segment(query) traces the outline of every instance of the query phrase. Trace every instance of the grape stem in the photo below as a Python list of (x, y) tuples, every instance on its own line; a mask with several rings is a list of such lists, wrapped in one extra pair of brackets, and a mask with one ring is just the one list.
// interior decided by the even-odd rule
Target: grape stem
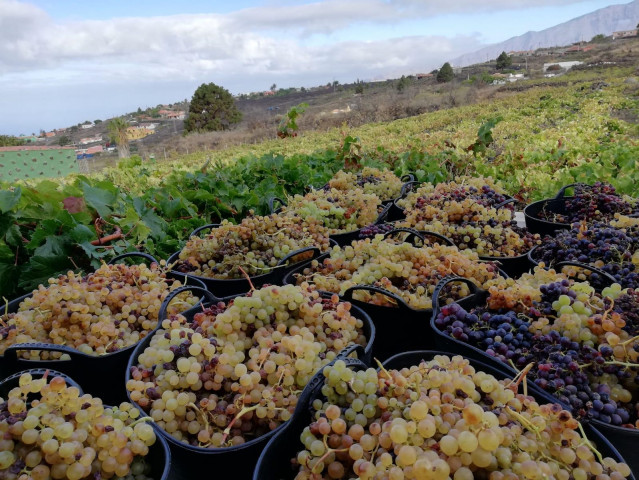
[[(338, 449), (331, 449), (327, 443), (327, 439), (328, 435), (323, 435), (323, 442), (326, 450), (324, 454), (320, 457), (311, 470), (311, 474), (318, 474), (321, 472), (315, 472), (315, 468), (322, 463), (325, 458), (332, 453), (345, 452), (349, 450), (348, 448)], [(308, 468), (308, 462), (307, 465)], [(373, 458), (375, 457), (370, 457)]]
[[(261, 406), (257, 404), (250, 407), (243, 406), (239, 412), (235, 416), (224, 430), (224, 434), (222, 440), (222, 444), (224, 444), (227, 438), (230, 433), (233, 426), (236, 422), (238, 420), (243, 416), (248, 413), (255, 410)], [(271, 410), (286, 410), (280, 407), (276, 407)]]
[[(192, 408), (201, 415), (202, 418), (204, 422), (206, 431), (208, 432), (210, 427), (210, 422), (209, 424), (208, 418), (205, 412), (204, 412), (196, 405), (192, 402), (190, 402), (186, 405)], [(207, 447), (210, 445), (210, 441), (206, 443), (200, 445), (202, 445)]]
[(241, 266), (238, 266), (238, 268), (248, 282), (250, 286), (250, 291), (252, 292), (256, 290), (255, 287), (252, 282), (249, 275), (246, 272)]
[(138, 424), (144, 422), (155, 422), (152, 417), (147, 416), (143, 416), (136, 420), (132, 423), (127, 426), (132, 427), (133, 427)]
[(383, 364), (376, 358), (375, 357), (375, 361), (379, 367), (381, 371), (385, 373), (389, 380), (392, 380), (392, 377), (386, 368), (384, 368)]
[(509, 388), (514, 391), (517, 392), (520, 383), (524, 380), (524, 395), (527, 395), (527, 375), (534, 365), (534, 362), (532, 362), (519, 372), (511, 381), (508, 385)]
[(540, 433), (540, 429), (522, 415), (517, 412), (508, 406), (504, 409), (514, 417), (527, 429), (532, 432), (534, 432), (537, 437), (542, 440)]
[(583, 443), (590, 449), (595, 453), (599, 460), (599, 462), (603, 464), (603, 457), (602, 455), (589, 440), (580, 422), (578, 422), (578, 426), (583, 439)]
[[(609, 360), (611, 361), (606, 361), (602, 364), (599, 365), (614, 365), (626, 367), (631, 368), (637, 368), (639, 367), (639, 363), (631, 363), (618, 361), (614, 360)], [(580, 369), (586, 368), (593, 365), (592, 361), (591, 363), (584, 364), (579, 366)]]
[(619, 345), (625, 346), (626, 345), (631, 342), (638, 340), (639, 340), (639, 335), (638, 335), (619, 343)]
[(222, 443), (225, 443), (227, 438), (230, 433), (232, 428), (236, 421), (246, 414), (257, 409), (260, 405), (254, 405), (250, 407), (243, 406), (239, 412), (235, 416), (224, 430), (224, 434), (222, 439)]
[(9, 307), (8, 309), (9, 302), (7, 298), (3, 296), (2, 299), (4, 300), (5, 304), (5, 312), (3, 316), (1, 318), (0, 316), (0, 321), (5, 328), (8, 325), (4, 322), (3, 318), (8, 320), (9, 311), (8, 313)]

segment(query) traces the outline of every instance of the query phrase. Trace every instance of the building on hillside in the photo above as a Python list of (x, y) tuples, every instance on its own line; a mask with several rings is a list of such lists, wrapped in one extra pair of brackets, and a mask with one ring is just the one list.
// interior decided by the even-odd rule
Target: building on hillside
[(582, 51), (582, 52), (586, 52), (594, 49), (594, 45), (574, 45), (572, 46), (567, 48), (565, 52), (568, 53), (572, 53)]
[(154, 130), (157, 128), (159, 124), (155, 123), (142, 123), (141, 125), (140, 123), (140, 128), (143, 128), (149, 130)]
[(535, 52), (532, 50), (528, 50), (524, 51), (511, 51), (506, 53), (510, 56), (517, 56), (521, 57), (522, 56), (532, 56)]
[(137, 140), (143, 138), (147, 136), (155, 133), (155, 130), (143, 128), (139, 126), (131, 126), (127, 128), (127, 138), (130, 140)]
[(28, 144), (30, 144), (38, 142), (40, 140), (37, 136), (33, 135), (29, 135), (31, 136), (23, 136), (17, 137), (21, 140), (27, 143)]
[(65, 176), (71, 173), (79, 173), (80, 169), (76, 159), (75, 150), (71, 147), (17, 146), (12, 147), (0, 147), (0, 178), (9, 182), (25, 179), (42, 178), (52, 178)]
[(638, 29), (632, 29), (634, 30), (629, 30), (613, 32), (612, 36), (613, 40), (623, 38), (635, 37), (638, 33)]
[(419, 81), (421, 79), (430, 78), (434, 76), (432, 73), (418, 73), (417, 75), (416, 73), (416, 77)]
[(166, 118), (168, 119), (175, 120), (184, 120), (185, 116), (185, 112), (183, 111), (172, 111), (168, 113)]
[(45, 132), (45, 137), (48, 138), (54, 137), (56, 136), (56, 132), (55, 131)]
[(87, 145), (93, 143), (97, 143), (102, 141), (102, 135), (96, 135), (92, 137), (86, 137), (79, 140), (78, 143), (80, 145)]
[(95, 145), (97, 146), (88, 147), (85, 152), (87, 154), (93, 154), (100, 153), (104, 151), (104, 147), (101, 145)]
[(93, 127), (94, 125), (94, 123), (93, 122), (89, 122), (87, 123), (81, 124), (81, 128), (84, 129), (89, 129)]
[(544, 63), (543, 66), (543, 72), (546, 72), (550, 66), (554, 65), (558, 65), (561, 69), (566, 70), (568, 70), (575, 66), (583, 64), (583, 62), (579, 61), (572, 61), (568, 62), (560, 62)]
[(158, 111), (158, 115), (159, 114), (161, 118), (168, 118), (168, 115), (172, 113), (172, 111), (170, 110), (162, 109)]

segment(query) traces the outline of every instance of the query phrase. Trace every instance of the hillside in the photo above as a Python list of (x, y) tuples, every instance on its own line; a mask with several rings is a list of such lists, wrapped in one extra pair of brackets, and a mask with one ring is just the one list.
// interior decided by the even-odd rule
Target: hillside
[(540, 48), (570, 45), (577, 42), (588, 41), (598, 34), (602, 34), (608, 36), (617, 31), (634, 29), (639, 21), (639, 0), (626, 4), (609, 6), (541, 31), (531, 31), (524, 34), (461, 56), (452, 60), (451, 64), (458, 66), (466, 66), (484, 61), (488, 58), (495, 58), (503, 51), (509, 52), (514, 51), (528, 51)]
[[(399, 79), (363, 84), (363, 93), (355, 93), (355, 84), (346, 84), (278, 95), (236, 100), (244, 116), (242, 122), (231, 131), (196, 134), (182, 136), (182, 121), (177, 121), (165, 126), (161, 125), (156, 135), (152, 135), (134, 143), (134, 150), (144, 158), (154, 157), (158, 160), (171, 160), (196, 151), (213, 152), (235, 147), (258, 145), (265, 141), (275, 140), (278, 123), (288, 109), (303, 102), (310, 105), (299, 121), (301, 135), (307, 136), (312, 132), (322, 133), (335, 129), (341, 130), (354, 128), (371, 123), (386, 122), (473, 104), (494, 98), (512, 95), (519, 89), (546, 82), (543, 76), (543, 64), (561, 61), (582, 61), (585, 65), (605, 62), (609, 67), (636, 65), (639, 61), (639, 39), (635, 38), (619, 42), (591, 43), (592, 50), (525, 58), (513, 56), (513, 69), (531, 79), (532, 83), (519, 83), (504, 85), (491, 85), (498, 78), (491, 76), (497, 73), (494, 61), (472, 65), (458, 71), (453, 82), (442, 84), (437, 82), (434, 77), (419, 78), (417, 76), (405, 78), (403, 90), (398, 89)], [(114, 164), (116, 159), (111, 159), (110, 164)]]
[[(232, 131), (212, 132), (183, 136), (183, 120), (152, 119), (157, 125), (154, 134), (131, 142), (131, 151), (145, 159), (153, 158), (157, 161), (171, 161), (196, 152), (218, 152), (225, 156), (225, 151), (231, 148), (256, 145), (276, 139), (277, 126), (288, 109), (301, 103), (310, 105), (299, 121), (301, 135), (308, 135), (312, 132), (351, 129), (371, 123), (386, 122), (476, 103), (513, 94), (520, 88), (530, 88), (531, 83), (492, 85), (495, 80), (499, 80), (494, 60), (487, 62), (474, 64), (457, 71), (453, 82), (442, 84), (437, 82), (433, 76), (420, 77), (410, 76), (403, 80), (403, 89), (398, 88), (401, 79), (364, 83), (362, 93), (356, 93), (355, 84), (340, 84), (301, 91), (290, 89), (272, 95), (236, 99), (237, 105), (243, 114), (243, 119)], [(542, 64), (567, 61), (582, 61), (585, 65), (603, 63), (609, 66), (631, 66), (639, 63), (639, 38), (631, 38), (620, 41), (606, 41), (602, 43), (588, 43), (590, 49), (564, 52), (565, 49), (529, 57), (514, 56), (512, 70), (517, 73), (522, 73), (537, 84), (545, 82)], [(89, 171), (95, 173), (117, 164), (117, 154), (104, 153), (91, 158), (88, 164)], [(88, 130), (77, 130), (69, 135), (76, 144), (82, 137), (100, 135), (107, 141), (106, 121)], [(46, 141), (51, 145), (57, 145), (58, 139), (54, 137)], [(135, 111), (124, 118), (137, 119)], [(180, 104), (180, 110), (188, 110), (188, 104)]]

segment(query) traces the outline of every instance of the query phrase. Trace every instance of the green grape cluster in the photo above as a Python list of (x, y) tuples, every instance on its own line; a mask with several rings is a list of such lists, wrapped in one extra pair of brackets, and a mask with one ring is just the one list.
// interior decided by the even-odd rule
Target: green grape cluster
[(375, 194), (366, 193), (360, 188), (343, 191), (333, 188), (329, 190), (314, 190), (303, 196), (296, 195), (289, 199), (288, 205), (282, 209), (284, 214), (294, 214), (304, 219), (313, 218), (328, 228), (330, 234), (336, 234), (354, 231), (372, 223), (378, 218), (381, 199)]
[(464, 179), (464, 181), (444, 183), (435, 186), (427, 185), (410, 194), (400, 202), (405, 209), (406, 219), (398, 223), (399, 226), (434, 232), (448, 237), (461, 249), (471, 249), (483, 257), (511, 257), (523, 255), (541, 242), (539, 234), (532, 234), (517, 226), (514, 220), (514, 207), (510, 204), (501, 205), (506, 198), (501, 189), (488, 179)]
[[(406, 242), (396, 243), (379, 235), (372, 239), (361, 240), (344, 247), (333, 247), (330, 251), (330, 255), (321, 262), (313, 260), (297, 279), (298, 284), (311, 283), (321, 290), (342, 294), (349, 288), (357, 284), (373, 285), (384, 288), (402, 298), (409, 306), (419, 309), (427, 309), (432, 307), (432, 294), (438, 282), (447, 275), (457, 275), (472, 279), (481, 286), (498, 276), (498, 271), (494, 264), (480, 262), (477, 254), (469, 250), (461, 251), (452, 246), (434, 244), (433, 246), (418, 247)], [(389, 298), (381, 294), (360, 290), (353, 293), (355, 299), (381, 305), (389, 305)], [(469, 293), (468, 286), (462, 285), (451, 286), (450, 298), (461, 298)]]
[[(481, 257), (511, 257), (524, 255), (534, 247), (542, 243), (541, 238), (538, 234), (532, 234), (523, 229), (511, 224), (510, 226), (493, 222), (485, 223), (477, 222), (456, 224), (443, 222), (436, 220), (429, 223), (418, 222), (417, 228), (424, 229), (443, 235), (452, 240), (460, 250), (470, 249), (476, 252)], [(411, 219), (404, 222), (400, 222), (398, 226), (410, 226)]]
[(220, 303), (196, 314), (192, 323), (188, 323), (182, 318), (167, 319), (138, 358), (127, 384), (131, 399), (148, 412), (160, 428), (182, 442), (206, 448), (219, 448), (242, 444), (271, 431), (291, 417), (301, 392), (315, 372), (335, 358), (339, 351), (351, 344), (366, 345), (362, 320), (351, 315), (349, 303), (339, 301), (337, 296), (323, 297), (313, 290), (289, 285), (266, 287), (237, 298), (227, 305)]
[(328, 188), (346, 191), (351, 190), (354, 188), (361, 188), (366, 194), (373, 194), (384, 200), (391, 200), (396, 198), (400, 195), (403, 183), (391, 170), (382, 170), (371, 167), (364, 167), (361, 171), (356, 174), (342, 170), (338, 171), (331, 179), (328, 183)]
[[(250, 215), (236, 225), (224, 220), (220, 226), (214, 229), (205, 237), (191, 237), (180, 253), (178, 261), (173, 267), (177, 271), (209, 278), (224, 279), (234, 279), (265, 274), (273, 270), (283, 258), (299, 249), (313, 246), (325, 250), (329, 247), (328, 230), (318, 221), (313, 218), (290, 213), (265, 216)], [(303, 254), (293, 257), (293, 261), (302, 261), (310, 254)]]
[[(149, 267), (145, 265), (104, 264), (93, 273), (83, 276), (70, 272), (57, 278), (50, 279), (46, 287), (42, 285), (20, 304), (18, 312), (2, 315), (0, 327), (0, 355), (12, 344), (41, 342), (69, 346), (89, 355), (100, 355), (114, 352), (135, 344), (157, 327), (159, 310), (163, 301), (171, 291), (181, 286), (179, 281), (167, 277), (165, 269), (155, 263)], [(174, 313), (184, 311), (198, 302), (198, 298), (185, 291), (174, 299), (167, 312)], [(59, 353), (31, 351), (19, 355), (34, 360), (59, 356)]]
[(148, 417), (139, 418), (140, 413), (132, 404), (124, 402), (117, 407), (105, 407), (100, 399), (87, 394), (81, 395), (77, 388), (66, 384), (64, 378), (57, 376), (34, 379), (28, 372), (19, 377), (19, 385), (9, 392), (6, 400), (0, 400), (0, 474), (1, 480), (98, 479), (116, 479), (149, 480), (150, 466), (144, 459), (156, 439), (153, 428), (147, 423)]
[(478, 478), (493, 480), (515, 480), (553, 478), (560, 480), (623, 479), (631, 474), (629, 467), (610, 458), (602, 458), (595, 446), (579, 433), (580, 425), (569, 412), (554, 404), (541, 405), (532, 398), (517, 393), (517, 382), (506, 380), (499, 381), (491, 375), (475, 369), (462, 357), (435, 356), (432, 360), (398, 370), (370, 369), (354, 372), (340, 360), (322, 370), (326, 381), (321, 389), (322, 397), (313, 401), (314, 417), (312, 423), (304, 428), (300, 436), (300, 451), (292, 461), (297, 471), (295, 480), (385, 479), (390, 480), (471, 480)]

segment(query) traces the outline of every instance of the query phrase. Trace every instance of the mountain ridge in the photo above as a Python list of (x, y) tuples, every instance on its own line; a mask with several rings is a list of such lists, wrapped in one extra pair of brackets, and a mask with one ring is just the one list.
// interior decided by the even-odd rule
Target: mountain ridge
[(635, 0), (626, 4), (611, 5), (540, 31), (530, 31), (498, 43), (489, 45), (476, 51), (465, 54), (453, 59), (450, 63), (456, 67), (462, 67), (496, 58), (503, 51), (526, 51), (541, 48), (569, 45), (582, 41), (588, 41), (597, 34), (610, 35), (616, 31), (635, 29), (639, 20), (639, 0)]

